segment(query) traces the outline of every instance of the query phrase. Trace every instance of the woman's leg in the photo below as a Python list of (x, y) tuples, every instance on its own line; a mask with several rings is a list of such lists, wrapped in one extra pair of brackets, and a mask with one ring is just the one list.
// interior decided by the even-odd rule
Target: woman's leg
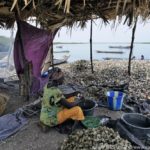
[(78, 106), (76, 106), (70, 109), (64, 109), (57, 114), (58, 123), (60, 124), (69, 119), (78, 120), (84, 120), (84, 115), (80, 107)]

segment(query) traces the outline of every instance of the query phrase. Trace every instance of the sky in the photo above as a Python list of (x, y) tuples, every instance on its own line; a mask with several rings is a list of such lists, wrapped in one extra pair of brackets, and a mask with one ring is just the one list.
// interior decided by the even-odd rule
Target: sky
[[(106, 26), (101, 24), (99, 20), (96, 20), (93, 24), (93, 42), (130, 42), (131, 40), (132, 29), (130, 26), (130, 29), (127, 25), (123, 25), (121, 24), (116, 27), (112, 28), (113, 22), (111, 22)], [(79, 28), (75, 27), (71, 30), (70, 30), (65, 27), (62, 28), (57, 34), (54, 41), (57, 42), (89, 42), (90, 36), (90, 21), (89, 23), (88, 21), (87, 26), (84, 30)], [(150, 21), (142, 24), (140, 20), (137, 25), (137, 28), (135, 36), (135, 42), (150, 42)], [(0, 30), (0, 36), (5, 36), (10, 37), (11, 30)]]

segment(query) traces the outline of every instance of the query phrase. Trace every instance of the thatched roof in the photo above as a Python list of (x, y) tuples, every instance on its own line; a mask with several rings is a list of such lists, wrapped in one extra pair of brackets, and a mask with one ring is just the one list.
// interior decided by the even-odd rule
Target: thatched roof
[(149, 17), (150, 9), (150, 1), (148, 0), (1, 0), (0, 5), (0, 27), (6, 27), (8, 28), (12, 26), (15, 20), (15, 16), (14, 11), (17, 10), (20, 14), (21, 20), (25, 20), (30, 17), (35, 16), (37, 21), (44, 27), (49, 29), (64, 26), (62, 25), (72, 26), (79, 21), (80, 21), (79, 25), (82, 27), (85, 25), (86, 21), (92, 18), (101, 18), (105, 23), (109, 20), (114, 20), (118, 17), (121, 18), (122, 16), (126, 16), (126, 20), (125, 21), (129, 24), (127, 25), (131, 25), (135, 17), (139, 15), (144, 19), (148, 18)]

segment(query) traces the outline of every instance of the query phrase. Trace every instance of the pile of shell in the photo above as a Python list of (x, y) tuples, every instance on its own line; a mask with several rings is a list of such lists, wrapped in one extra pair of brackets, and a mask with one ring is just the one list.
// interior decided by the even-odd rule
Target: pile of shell
[(134, 61), (132, 62), (131, 73), (131, 77), (128, 76), (128, 70), (127, 72), (128, 66), (128, 61), (95, 61), (94, 64), (94, 74), (91, 73), (90, 67), (90, 63), (87, 61), (81, 60), (83, 61), (78, 61), (74, 63), (67, 65), (67, 69), (66, 70), (66, 65), (64, 66), (65, 76), (66, 80), (65, 83), (72, 83), (76, 84), (81, 85), (86, 88), (85, 89), (85, 93), (84, 93), (86, 97), (93, 97), (96, 99), (101, 99), (106, 98), (105, 94), (108, 90), (112, 89), (116, 89), (116, 87), (122, 87), (122, 85), (127, 84), (128, 84), (128, 89), (123, 89), (129, 96), (130, 97), (136, 101), (141, 101), (145, 99), (150, 98), (150, 69), (150, 62), (148, 61)]
[(84, 71), (90, 67), (90, 65), (89, 61), (84, 60), (80, 60), (78, 61), (74, 62), (76, 63), (71, 64), (71, 67), (72, 71)]
[(132, 145), (128, 141), (121, 138), (118, 133), (113, 131), (112, 129), (105, 127), (98, 127), (100, 128), (96, 128), (84, 130), (80, 130), (72, 134), (66, 139), (61, 147), (61, 150), (81, 150), (79, 149), (86, 150), (108, 150), (112, 149), (117, 150), (130, 150), (132, 149)]
[(129, 86), (129, 95), (135, 99), (136, 100), (142, 100), (149, 99), (150, 97), (150, 69), (149, 70), (150, 66), (150, 62), (146, 62), (147, 61), (143, 62), (138, 62), (134, 63), (132, 69), (132, 73), (131, 80)]

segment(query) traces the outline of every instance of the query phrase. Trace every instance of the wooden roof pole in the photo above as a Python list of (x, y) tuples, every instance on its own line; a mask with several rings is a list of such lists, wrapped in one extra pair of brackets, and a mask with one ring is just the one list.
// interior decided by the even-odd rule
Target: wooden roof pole
[(91, 22), (90, 33), (90, 54), (91, 68), (91, 72), (94, 73), (93, 66), (93, 58), (92, 45), (92, 36), (93, 28), (92, 24), (92, 20), (91, 18)]
[(128, 74), (130, 77), (131, 73), (131, 59), (133, 51), (133, 46), (135, 37), (135, 33), (137, 24), (138, 17), (135, 18), (135, 23), (133, 28), (132, 31), (132, 36), (130, 48), (129, 58), (128, 67)]

